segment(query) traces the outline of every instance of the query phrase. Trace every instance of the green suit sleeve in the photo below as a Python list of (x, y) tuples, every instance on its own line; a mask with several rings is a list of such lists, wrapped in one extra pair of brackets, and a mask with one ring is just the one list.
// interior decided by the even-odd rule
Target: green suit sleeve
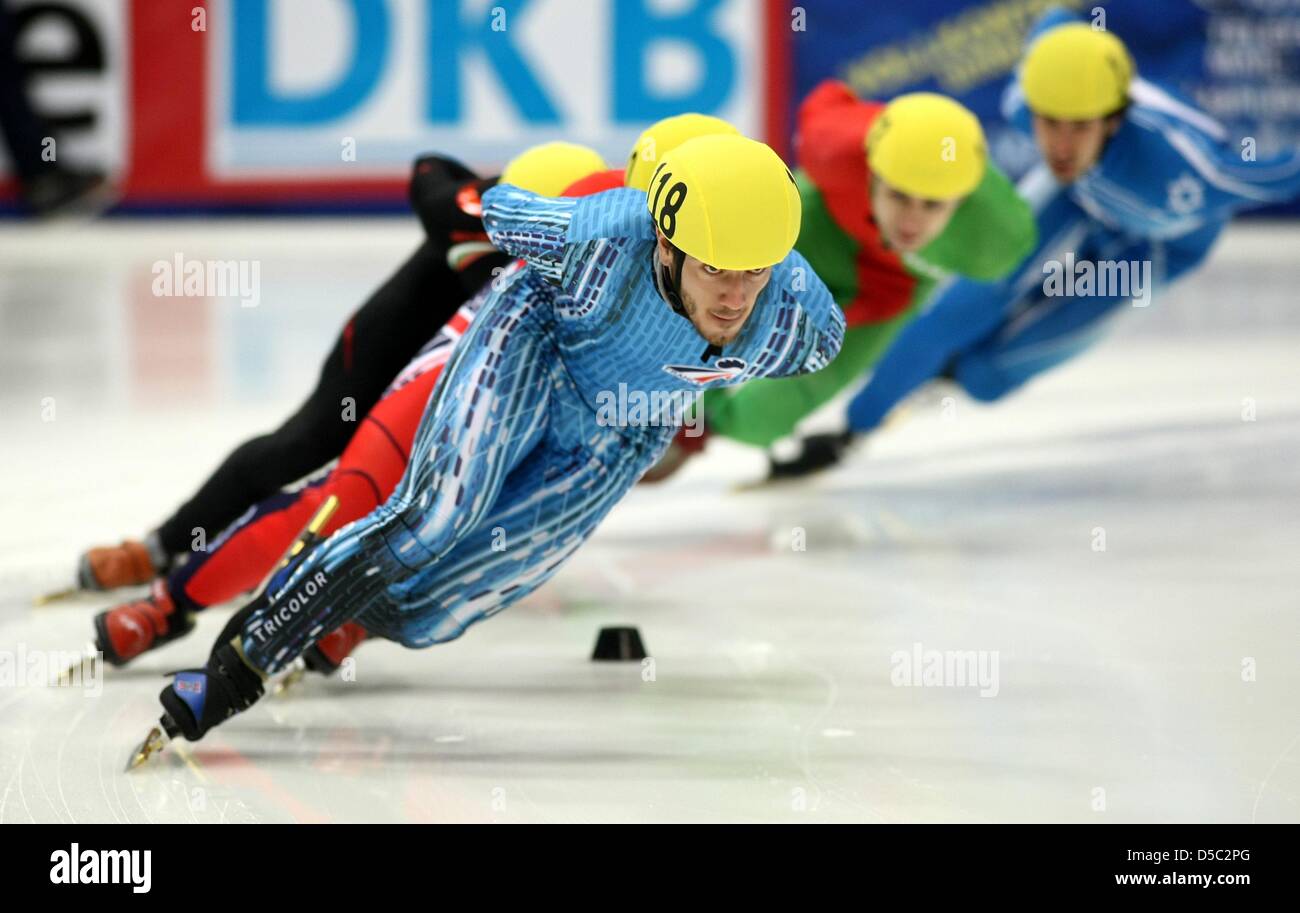
[[(912, 269), (917, 282), (909, 308), (885, 321), (848, 328), (840, 354), (822, 371), (794, 378), (753, 380), (737, 391), (719, 390), (706, 392), (703, 403), (709, 432), (763, 448), (789, 434), (804, 417), (859, 380), (872, 368), (904, 325), (912, 319), (937, 284), (929, 270)], [(1038, 239), (1032, 212), (1003, 174), (990, 165), (980, 185), (960, 206), (943, 233), (916, 257), (939, 270), (987, 282), (1007, 274), (1032, 251)], [(842, 307), (857, 297), (857, 243), (835, 225), (817, 188), (801, 172), (796, 178), (803, 201), (803, 224), (796, 248), (805, 256)]]
[(978, 281), (992, 281), (1008, 275), (1037, 245), (1037, 230), (1032, 210), (1016, 191), (1014, 185), (990, 162), (982, 180), (973, 193), (960, 205), (942, 234), (920, 252), (920, 258), (949, 273), (953, 273)]
[(806, 258), (816, 274), (827, 286), (836, 302), (843, 309), (858, 295), (857, 261), (859, 245), (835, 223), (825, 204), (822, 194), (804, 172), (798, 171), (795, 176), (801, 199), (801, 226), (795, 249)]

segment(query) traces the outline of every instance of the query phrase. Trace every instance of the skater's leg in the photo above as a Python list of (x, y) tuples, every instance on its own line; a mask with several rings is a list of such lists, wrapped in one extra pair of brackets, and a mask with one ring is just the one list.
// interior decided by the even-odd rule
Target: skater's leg
[(362, 420), (333, 470), (322, 484), (304, 489), (301, 497), (277, 494), (256, 507), (247, 522), (239, 524), (217, 542), (211, 552), (188, 562), (170, 575), (171, 589), (180, 603), (197, 608), (224, 602), (252, 589), (261, 582), (325, 498), (335, 494), (340, 504), (325, 529), (326, 535), (371, 512), (391, 494), (404, 470), (415, 430), (441, 368), (433, 368), (381, 400)]
[(460, 276), (463, 297), (469, 298), (509, 263), (510, 258), (492, 246), (481, 222), (480, 194), (496, 183), (496, 179), (481, 179), (461, 163), (441, 155), (431, 154), (417, 159), (413, 166), (408, 195), (412, 209), (420, 220), (429, 241), (438, 248), (450, 267)]
[[(624, 437), (620, 431), (590, 422), (577, 437), (532, 448), (502, 485), (492, 511), (455, 538), (435, 562), (383, 591), (359, 588), (367, 575), (351, 578), (352, 586), (338, 589), (342, 574), (326, 578), (314, 595), (324, 600), (353, 597), (363, 605), (356, 620), (368, 629), (413, 648), (455, 639), (468, 627), (519, 600), (549, 579), (586, 539), (667, 443), (666, 433)], [(253, 604), (236, 615), (217, 644), (204, 669), (179, 674), (175, 682), (160, 694), (169, 730), (196, 741), (212, 727), (255, 703), (262, 695), (265, 669), (257, 664), (248, 632), (266, 617), (266, 607)], [(290, 601), (309, 595), (298, 572), (289, 583)], [(311, 553), (318, 556), (348, 533), (347, 529)], [(572, 387), (572, 407), (587, 410)], [(416, 537), (414, 530), (398, 529), (399, 536)], [(385, 545), (400, 551), (401, 539)], [(568, 379), (556, 376), (555, 386), (563, 386)], [(244, 636), (241, 641), (234, 633), (241, 624)], [(286, 627), (270, 636), (283, 638)]]
[(366, 415), (392, 379), (455, 310), (462, 299), (458, 277), (448, 268), (444, 255), (426, 241), (348, 322), (323, 366), (317, 386), (300, 409), (275, 432), (254, 438), (237, 447), (191, 499), (158, 529), (161, 544), (170, 556), (186, 552), (197, 527), (211, 533), (224, 528), (251, 506), (337, 457), (357, 427), (347, 416)]
[(463, 342), (455, 348), (423, 416), (406, 472), (390, 499), (366, 517), (340, 531), (269, 586), (267, 604), (244, 627), (243, 646), (250, 663), (265, 673), (274, 673), (323, 633), (358, 615), (371, 603), (388, 601), (387, 589), (436, 561), (479, 523), (497, 498), (506, 476), (542, 438), (551, 388), (563, 374), (545, 329), (545, 290), (477, 317)]
[(1147, 301), (1202, 261), (1222, 229), (1216, 223), (1173, 241), (1134, 240), (1105, 235), (1088, 240), (1076, 261), (1087, 260), (1099, 266), (1095, 274), (1102, 275), (1101, 264), (1127, 263), (1129, 286), (1117, 290), (1093, 288), (1093, 294), (1039, 298), (1006, 323), (999, 332), (962, 355), (954, 365), (954, 376), (972, 397), (986, 401), (998, 399), (1036, 375), (1055, 366), (1082, 352), (1104, 334), (1109, 318), (1131, 303), (1133, 294), (1145, 294)]
[[(445, 555), (477, 528), (493, 507), (508, 475), (541, 440), (547, 426), (547, 405), (553, 389), (568, 378), (549, 335), (550, 289), (520, 288), (481, 312), (452, 356), (423, 416), (407, 471), (391, 499), (369, 515), (341, 529), (318, 547), (306, 551), (270, 581), (265, 592), (242, 612), (243, 629), (236, 643), (218, 644), (206, 668), (182, 675), (159, 695), (166, 712), (186, 738), (198, 739), (213, 725), (252, 704), (262, 692), (258, 679), (284, 668), (318, 638), (351, 619), (395, 603), (388, 590)], [(523, 272), (511, 281), (540, 281)], [(556, 487), (568, 487), (567, 479), (552, 479)]]
[(416, 649), (457, 638), (471, 625), (507, 607), (545, 583), (582, 544), (663, 449), (664, 436), (623, 435), (615, 429), (592, 426), (574, 446), (558, 446), (552, 441), (533, 450), (508, 477), (492, 511), (444, 556), (388, 588), (388, 599), (372, 602), (356, 618), (366, 629)]
[(391, 494), (402, 474), (419, 419), (445, 359), (445, 351), (409, 365), (401, 386), (391, 390), (365, 417), (328, 478), (293, 492), (280, 492), (260, 502), (212, 542), (162, 580), (156, 581), (149, 595), (111, 608), (95, 618), (96, 642), (109, 662), (118, 666), (191, 630), (191, 616), (209, 605), (223, 603), (255, 588), (269, 573), (324, 500), (333, 496), (339, 505), (322, 531), (327, 534), (368, 513)]
[(1024, 299), (1036, 296), (1041, 288), (1043, 260), (1075, 250), (1088, 234), (1090, 220), (1064, 193), (1055, 193), (1037, 210), (1040, 244), (1010, 276), (997, 282), (985, 283), (961, 279), (938, 291), (931, 308), (902, 330), (877, 365), (869, 383), (851, 401), (848, 412), (850, 430), (866, 433), (877, 427), (897, 404), (923, 383), (941, 374), (957, 357), (997, 332)]
[(895, 405), (923, 383), (938, 375), (953, 358), (991, 332), (1002, 322), (1008, 291), (1005, 283), (979, 283), (967, 280), (959, 280), (940, 293), (939, 299), (933, 307), (902, 330), (875, 369), (868, 384), (851, 400), (848, 409), (848, 426), (854, 432), (869, 432), (882, 422)]

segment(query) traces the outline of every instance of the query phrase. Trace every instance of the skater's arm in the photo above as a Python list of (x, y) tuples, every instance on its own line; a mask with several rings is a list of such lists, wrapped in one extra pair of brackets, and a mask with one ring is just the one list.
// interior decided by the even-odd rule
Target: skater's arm
[(843, 342), (845, 323), (843, 312), (833, 299), (829, 290), (800, 253), (792, 252), (775, 270), (765, 294), (774, 296), (766, 305), (790, 310), (790, 318), (780, 318), (775, 349), (780, 353), (761, 374), (772, 377), (804, 374), (821, 370), (837, 355)]
[[(1163, 169), (1174, 181), (1186, 174), (1195, 175), (1204, 186), (1202, 209), (1221, 213), (1288, 201), (1300, 195), (1300, 154), (1295, 150), (1272, 156), (1246, 155), (1246, 148), (1230, 141), (1216, 142), (1202, 131), (1193, 129), (1171, 129), (1167, 127), (1160, 132), (1176, 158)], [(1191, 194), (1187, 194), (1188, 208), (1194, 199)], [(1145, 116), (1140, 110), (1135, 116)]]
[(995, 331), (1005, 318), (1006, 307), (1013, 294), (1013, 281), (1009, 278), (995, 283), (983, 283), (962, 279), (952, 282), (939, 292), (932, 306), (902, 329), (874, 367), (869, 382), (851, 401), (847, 413), (849, 430), (861, 433), (871, 432), (901, 400), (928, 380), (939, 375), (950, 361)]
[(948, 272), (980, 281), (992, 281), (1007, 275), (1035, 248), (1038, 236), (1033, 212), (1028, 204), (1017, 192), (1015, 186), (990, 162), (984, 176), (974, 192), (963, 201), (942, 233), (921, 252), (922, 258)]
[(859, 245), (836, 224), (820, 191), (802, 171), (795, 174), (802, 202), (801, 228), (795, 247), (826, 285), (835, 301), (846, 310), (858, 295), (858, 272), (857, 261), (860, 251)]
[(586, 242), (602, 239), (628, 238), (638, 240), (653, 240), (653, 222), (645, 206), (645, 195), (633, 189), (618, 189), (578, 199), (543, 197), (510, 184), (499, 184), (483, 196), (483, 221), (492, 243), (512, 256), (522, 259), (553, 284), (560, 284), (567, 267)]

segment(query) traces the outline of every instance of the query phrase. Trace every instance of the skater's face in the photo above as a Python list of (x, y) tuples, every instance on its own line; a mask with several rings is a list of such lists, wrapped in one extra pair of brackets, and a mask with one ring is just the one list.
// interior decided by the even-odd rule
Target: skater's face
[(894, 188), (877, 178), (872, 181), (872, 212), (884, 240), (889, 247), (904, 252), (913, 252), (925, 247), (944, 230), (963, 198), (944, 200), (927, 199), (906, 194)]
[[(714, 345), (725, 346), (738, 335), (752, 311), (756, 299), (770, 281), (771, 267), (754, 270), (719, 270), (687, 255), (682, 268), (681, 298), (688, 317), (702, 337)], [(661, 263), (671, 268), (674, 250), (667, 240), (660, 234), (658, 251)]]
[(1100, 159), (1106, 142), (1117, 130), (1121, 122), (1121, 115), (1085, 120), (1066, 120), (1033, 115), (1033, 129), (1036, 142), (1043, 157), (1058, 183), (1070, 183), (1089, 171)]

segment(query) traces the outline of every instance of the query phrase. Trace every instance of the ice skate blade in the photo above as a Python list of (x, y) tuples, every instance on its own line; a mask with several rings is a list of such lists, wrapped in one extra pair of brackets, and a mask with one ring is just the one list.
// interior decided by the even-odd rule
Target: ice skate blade
[(102, 656), (94, 645), (88, 645), (83, 651), (83, 656), (78, 660), (59, 673), (55, 680), (55, 686), (66, 687), (84, 681), (88, 678), (93, 678), (98, 672), (98, 663), (102, 660)]
[(294, 661), (286, 672), (275, 680), (270, 691), (274, 697), (284, 696), (288, 691), (296, 687), (305, 677), (307, 669), (304, 663), (300, 657)]
[(320, 506), (296, 541), (291, 546), (281, 562), (280, 567), (284, 566), (309, 546), (319, 540), (321, 531), (336, 511), (340, 504), (340, 500), (337, 495), (330, 494)]
[(743, 494), (761, 491), (796, 487), (801, 483), (813, 478), (819, 474), (810, 474), (798, 476), (778, 475), (769, 474), (755, 480), (734, 484), (729, 490), (731, 494)]
[(81, 591), (79, 588), (74, 586), (37, 595), (33, 599), (33, 607), (40, 607), (48, 605), (68, 599), (78, 595)]
[(286, 566), (304, 550), (320, 541), (320, 532), (337, 510), (341, 502), (337, 495), (331, 494), (324, 501), (277, 564), (275, 569), (264, 578), (253, 597), (254, 601), (262, 597), (275, 574)]
[(162, 724), (153, 726), (141, 744), (133, 751), (128, 760), (125, 770), (129, 772), (138, 768), (147, 762), (152, 757), (162, 752), (171, 740)]

